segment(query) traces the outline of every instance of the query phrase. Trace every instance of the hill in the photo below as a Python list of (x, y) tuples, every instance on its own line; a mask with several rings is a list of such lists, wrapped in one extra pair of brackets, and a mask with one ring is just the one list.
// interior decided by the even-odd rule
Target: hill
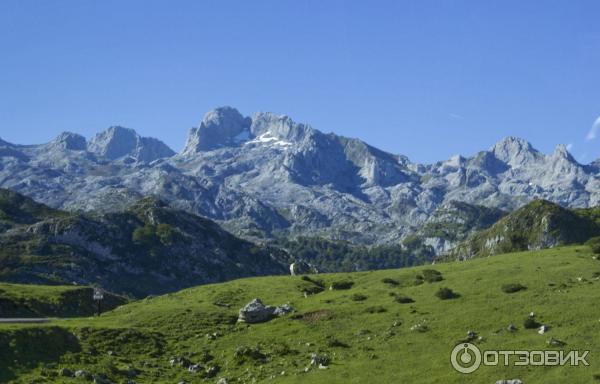
[[(599, 355), (597, 297), (599, 287), (600, 265), (587, 246), (575, 246), (448, 263), (432, 266), (367, 272), (314, 275), (307, 277), (258, 277), (202, 286), (125, 305), (101, 317), (54, 322), (46, 326), (0, 326), (0, 381), (11, 383), (70, 383), (74, 379), (63, 377), (80, 369), (106, 382), (170, 383), (179, 382), (218, 382), (329, 383), (362, 383), (376, 379), (380, 382), (441, 383), (457, 384), (467, 382), (494, 383), (498, 380), (520, 378), (525, 383), (593, 383), (600, 373), (592, 358)], [(456, 344), (469, 338), (469, 330), (475, 345), (487, 350), (589, 350), (590, 367), (483, 366), (471, 375), (458, 374), (450, 365), (450, 353)], [(256, 297), (271, 305), (289, 304), (296, 310), (292, 314), (259, 324), (236, 323), (238, 309)], [(526, 322), (531, 311), (536, 321), (549, 327), (542, 336)], [(311, 353), (326, 369), (311, 365)], [(455, 295), (440, 295), (441, 288), (450, 288)]]
[(479, 257), (517, 251), (542, 249), (555, 247), (559, 245), (582, 243), (591, 238), (600, 234), (600, 212), (599, 208), (577, 209), (570, 209), (564, 208), (557, 204), (543, 200), (535, 200), (525, 205), (514, 212), (501, 219), (488, 229), (478, 232), (450, 252), (451, 257), (462, 259), (475, 257)]
[(92, 212), (84, 213), (56, 211), (10, 191), (0, 190), (0, 216), (5, 224), (0, 233), (0, 281), (20, 283), (83, 285), (98, 284), (110, 291), (137, 297), (168, 292), (200, 284), (227, 280), (239, 277), (287, 273), (287, 254), (275, 248), (257, 245), (234, 236), (212, 221), (171, 207), (154, 198), (141, 199), (122, 211), (103, 214)]
[[(81, 317), (94, 315), (97, 310), (97, 304), (93, 299), (93, 288), (77, 286), (51, 286), (12, 284), (0, 283), (0, 318), (7, 318), (20, 317), (24, 318), (63, 317)], [(128, 302), (125, 298), (105, 292), (102, 304), (102, 311), (110, 310)]]

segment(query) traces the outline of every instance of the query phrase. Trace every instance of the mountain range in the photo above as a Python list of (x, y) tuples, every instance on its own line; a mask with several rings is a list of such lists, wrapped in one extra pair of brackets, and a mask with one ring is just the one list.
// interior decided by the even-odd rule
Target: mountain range
[[(419, 234), (435, 253), (447, 252), (474, 230), (485, 229), (503, 215), (534, 199), (544, 199), (568, 207), (588, 207), (597, 205), (600, 200), (600, 169), (597, 164), (580, 165), (561, 144), (550, 154), (543, 154), (523, 139), (509, 137), (470, 157), (457, 156), (432, 164), (413, 163), (407, 157), (382, 151), (360, 140), (322, 132), (306, 124), (297, 123), (287, 116), (260, 112), (248, 118), (229, 106), (209, 111), (198, 126), (190, 130), (184, 149), (177, 153), (157, 139), (142, 137), (130, 128), (112, 127), (89, 140), (75, 133), (62, 133), (49, 143), (37, 145), (19, 145), (0, 140), (0, 186), (26, 195), (53, 208), (74, 211), (99, 211), (107, 213), (123, 210), (142, 197), (153, 196), (179, 210), (194, 213), (216, 221), (231, 232), (247, 239), (264, 241), (284, 237), (313, 236), (365, 245), (401, 243)], [(460, 233), (440, 235), (435, 231), (423, 231), (434, 226), (449, 210), (483, 216), (459, 225)]]

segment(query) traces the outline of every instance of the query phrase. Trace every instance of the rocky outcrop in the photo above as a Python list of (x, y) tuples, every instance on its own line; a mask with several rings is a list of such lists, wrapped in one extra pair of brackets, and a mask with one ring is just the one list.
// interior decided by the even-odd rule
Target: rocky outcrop
[(230, 107), (221, 107), (207, 113), (200, 124), (197, 128), (192, 128), (188, 136), (187, 142), (183, 151), (184, 154), (191, 155), (203, 151), (213, 150), (227, 146), (238, 145), (250, 139), (252, 135), (250, 131), (251, 119), (243, 116), (235, 109)]
[(176, 153), (170, 149), (166, 144), (157, 139), (139, 136), (133, 129), (118, 126), (114, 126), (98, 134), (92, 139), (88, 145), (87, 149), (91, 152), (99, 156), (113, 160), (130, 157), (137, 161), (150, 162), (157, 159), (173, 156)]
[(279, 307), (275, 307), (263, 304), (263, 303), (259, 298), (255, 298), (239, 310), (238, 322), (253, 323), (260, 323), (268, 321), (277, 316), (284, 316), (292, 312), (293, 308), (287, 304), (285, 304)]

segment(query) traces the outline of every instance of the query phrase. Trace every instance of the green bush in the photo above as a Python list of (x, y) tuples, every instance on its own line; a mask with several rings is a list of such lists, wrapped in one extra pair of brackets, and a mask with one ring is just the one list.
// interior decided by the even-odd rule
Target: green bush
[(156, 227), (150, 224), (146, 224), (145, 226), (136, 228), (132, 234), (132, 240), (137, 243), (149, 244), (155, 241), (157, 237), (156, 234)]
[(527, 317), (524, 322), (524, 328), (529, 329), (536, 329), (540, 327), (542, 325), (533, 318), (531, 317)]
[(414, 300), (411, 298), (405, 295), (395, 295), (394, 300), (398, 303), (405, 304), (410, 303), (414, 303)]
[(506, 293), (514, 293), (523, 290), (527, 289), (526, 287), (518, 283), (510, 283), (502, 285), (501, 290)]
[(430, 283), (435, 282), (442, 281), (443, 279), (442, 275), (439, 271), (431, 269), (426, 269), (421, 272), (422, 278), (425, 281)]
[(351, 298), (354, 301), (364, 301), (368, 299), (369, 298), (365, 295), (357, 293), (356, 293), (352, 295)]
[(365, 309), (365, 312), (372, 314), (377, 313), (382, 313), (387, 312), (387, 309), (381, 306), (372, 306), (374, 307), (369, 307)]
[(596, 237), (592, 237), (584, 244), (590, 247), (593, 253), (598, 254), (600, 254), (600, 236)]
[(399, 281), (396, 280), (391, 278), (383, 278), (382, 281), (384, 283), (393, 286), (398, 286), (400, 284)]
[(335, 290), (344, 290), (351, 289), (354, 284), (352, 281), (347, 280), (344, 280), (340, 281), (335, 281), (331, 283), (330, 289)]
[(162, 243), (166, 245), (171, 245), (173, 242), (175, 236), (175, 232), (171, 226), (167, 224), (157, 224), (155, 232), (156, 234)]
[(439, 289), (438, 290), (435, 295), (440, 299), (443, 300), (453, 299), (458, 297), (459, 295), (452, 290), (452, 289), (445, 287)]

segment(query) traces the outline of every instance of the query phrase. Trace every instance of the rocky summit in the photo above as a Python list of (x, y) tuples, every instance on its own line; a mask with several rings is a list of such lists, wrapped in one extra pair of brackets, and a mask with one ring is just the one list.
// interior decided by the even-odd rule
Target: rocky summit
[[(552, 155), (541, 153), (525, 140), (509, 137), (471, 157), (456, 156), (433, 164), (416, 164), (403, 156), (382, 151), (358, 139), (324, 133), (308, 125), (294, 122), (289, 116), (261, 112), (247, 118), (231, 107), (221, 107), (207, 113), (199, 125), (191, 130), (184, 149), (177, 154), (157, 139), (141, 137), (132, 129), (112, 127), (88, 141), (75, 133), (63, 133), (50, 143), (37, 145), (19, 145), (0, 141), (0, 186), (22, 193), (55, 208), (74, 210), (119, 210), (144, 196), (156, 196), (175, 207), (214, 219), (236, 234), (253, 239), (267, 239), (279, 236), (319, 236), (365, 244), (396, 243), (414, 234), (454, 202), (506, 211), (511, 211), (536, 198), (548, 200), (567, 207), (586, 207), (597, 205), (600, 199), (599, 169), (595, 163), (583, 165), (575, 161), (564, 146), (558, 146)], [(434, 237), (427, 240), (438, 252), (447, 249), (449, 244)]]

